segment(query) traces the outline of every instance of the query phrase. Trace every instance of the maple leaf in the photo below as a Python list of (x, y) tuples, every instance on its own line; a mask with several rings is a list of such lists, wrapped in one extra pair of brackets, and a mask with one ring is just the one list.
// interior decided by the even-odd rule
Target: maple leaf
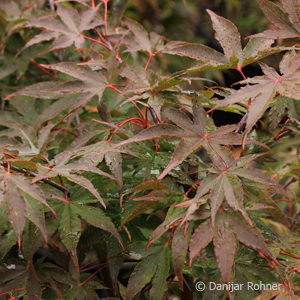
[[(137, 201), (143, 200), (139, 198), (133, 198), (138, 192), (150, 190), (154, 190), (154, 192), (162, 191), (162, 192), (166, 193), (170, 191), (170, 190), (167, 185), (164, 184), (159, 181), (153, 180), (149, 181), (143, 182), (142, 183), (134, 187), (129, 191), (125, 194), (131, 193), (129, 192), (134, 192), (134, 194), (130, 197)], [(158, 199), (154, 196), (152, 199), (152, 195), (157, 195), (152, 192), (149, 194), (147, 194), (145, 200), (151, 201), (155, 201), (155, 199)]]
[[(159, 93), (163, 91), (174, 91), (174, 89), (178, 89), (179, 84), (187, 80), (184, 77), (186, 71), (181, 71), (171, 75), (165, 76), (158, 75), (152, 72), (148, 72), (142, 67), (138, 65), (132, 66), (128, 65), (125, 60), (123, 63), (118, 63), (115, 57), (116, 53), (111, 53), (109, 57), (109, 61), (105, 60), (102, 55), (94, 51), (90, 52), (91, 59), (84, 63), (80, 63), (77, 65), (84, 65), (89, 66), (94, 70), (106, 69), (106, 77), (110, 83), (119, 75), (125, 79), (126, 79), (126, 89), (118, 92), (126, 98), (122, 103), (120, 107), (127, 103), (136, 101), (140, 99), (148, 99), (147, 105), (154, 110), (157, 117), (161, 120), (161, 108), (165, 100)], [(132, 95), (127, 96), (128, 92)]]
[(56, 39), (52, 44), (44, 53), (55, 50), (55, 49), (64, 48), (74, 45), (78, 48), (83, 47), (84, 42), (84, 38), (81, 34), (83, 31), (88, 30), (104, 23), (97, 15), (99, 5), (92, 9), (85, 10), (80, 16), (77, 10), (71, 7), (65, 7), (64, 5), (58, 4), (57, 7), (57, 14), (60, 18), (62, 22), (58, 21), (54, 16), (46, 16), (38, 18), (29, 22), (26, 26), (29, 27), (41, 27), (46, 29), (39, 34), (33, 37), (25, 46), (21, 51), (29, 47), (42, 41), (48, 41), (52, 39)]
[(287, 195), (286, 193), (279, 184), (272, 180), (260, 170), (253, 168), (244, 168), (248, 163), (264, 154), (254, 154), (246, 155), (236, 160), (232, 156), (230, 152), (226, 148), (215, 145), (214, 150), (218, 155), (210, 154), (214, 167), (208, 169), (210, 173), (205, 178), (200, 184), (197, 190), (195, 197), (187, 202), (189, 208), (181, 224), (186, 221), (189, 216), (194, 213), (203, 202), (203, 196), (210, 192), (211, 210), (211, 215), (212, 225), (216, 224), (215, 223), (217, 213), (225, 198), (229, 206), (236, 211), (240, 212), (246, 221), (252, 226), (253, 224), (244, 207), (244, 195), (243, 180), (249, 180), (259, 184), (258, 188), (261, 187), (275, 190), (279, 193)]
[[(158, 178), (159, 180), (165, 177), (171, 170), (184, 161), (187, 157), (195, 152), (202, 147), (208, 150), (209, 155), (214, 156), (220, 156), (216, 150), (218, 145), (222, 144), (225, 145), (241, 145), (242, 141), (242, 137), (240, 134), (232, 132), (236, 129), (237, 125), (228, 125), (220, 127), (213, 131), (207, 126), (208, 116), (206, 116), (205, 111), (195, 98), (193, 106), (193, 114), (194, 120), (192, 121), (184, 112), (173, 109), (166, 109), (163, 115), (178, 126), (176, 126), (169, 124), (159, 124), (143, 130), (133, 137), (119, 143), (111, 147), (110, 149), (99, 153), (105, 153), (119, 147), (135, 142), (143, 141), (152, 139), (165, 137), (180, 138), (180, 141), (173, 153), (169, 164)], [(247, 143), (258, 143), (253, 141), (247, 140)]]
[[(59, 176), (62, 176), (66, 178), (70, 181), (75, 183), (81, 186), (91, 192), (99, 201), (103, 207), (107, 207), (106, 206), (102, 198), (91, 182), (83, 176), (76, 174), (85, 171), (94, 173), (103, 176), (107, 177), (115, 181), (120, 182), (120, 175), (118, 175), (119, 179), (117, 179), (113, 176), (103, 171), (96, 167), (103, 159), (103, 156), (95, 156), (96, 152), (100, 149), (105, 149), (106, 143), (99, 144), (93, 144), (89, 146), (84, 147), (62, 152), (57, 155), (50, 161), (48, 166), (37, 164), (38, 175), (33, 179), (33, 182), (39, 181), (45, 178), (51, 178)], [(112, 162), (111, 169), (117, 168), (117, 164), (120, 162)], [(79, 156), (83, 156), (81, 158), (73, 162), (67, 163), (71, 160)], [(114, 159), (111, 156), (110, 159)]]
[(222, 212), (218, 216), (215, 227), (213, 227), (210, 220), (203, 222), (199, 226), (194, 232), (190, 240), (189, 248), (190, 254), (190, 267), (195, 257), (200, 255), (200, 251), (206, 247), (212, 240), (214, 244), (214, 249), (218, 266), (220, 270), (224, 283), (228, 283), (230, 279), (230, 275), (234, 260), (236, 249), (235, 235), (240, 242), (272, 259), (272, 261), (276, 259), (266, 246), (263, 236), (257, 227), (251, 227), (246, 223), (233, 214)]
[(1, 171), (0, 175), (1, 181), (1, 185), (0, 189), (3, 199), (0, 204), (6, 203), (6, 209), (8, 218), (17, 236), (19, 245), (21, 244), (21, 237), (25, 227), (26, 219), (28, 219), (38, 227), (47, 243), (48, 240), (46, 231), (44, 215), (43, 209), (39, 204), (46, 206), (55, 216), (56, 214), (47, 202), (43, 192), (36, 184), (32, 185), (29, 180), (20, 175), (13, 174)]
[(241, 38), (237, 28), (232, 22), (216, 14), (208, 9), (207, 11), (211, 18), (215, 32), (215, 37), (223, 48), (224, 54), (209, 47), (201, 44), (181, 42), (169, 42), (166, 49), (161, 51), (164, 53), (183, 56), (187, 56), (202, 62), (203, 64), (199, 66), (193, 66), (188, 70), (205, 69), (210, 68), (225, 69), (232, 68), (238, 70), (240, 73), (242, 68), (249, 64), (257, 61), (281, 50), (278, 48), (270, 48), (274, 41), (261, 38), (252, 38), (242, 50)]
[(14, 151), (18, 151), (19, 155), (26, 156), (34, 156), (41, 153), (50, 135), (52, 129), (54, 128), (55, 124), (50, 123), (36, 132), (36, 128), (31, 127), (24, 124), (16, 124), (11, 128), (15, 127), (12, 135), (20, 138), (23, 142), (12, 146), (8, 146), (7, 149)]
[(134, 35), (136, 39), (125, 39), (124, 41), (128, 46), (126, 51), (131, 52), (144, 51), (150, 56), (144, 68), (146, 71), (152, 58), (152, 57), (163, 51), (167, 47), (164, 42), (164, 37), (154, 32), (148, 33), (143, 27), (143, 26), (136, 21), (128, 18), (123, 21)]
[(246, 124), (245, 135), (246, 136), (270, 105), (277, 94), (291, 98), (296, 100), (300, 100), (300, 86), (299, 82), (300, 68), (300, 56), (295, 51), (286, 53), (282, 59), (279, 67), (282, 74), (281, 76), (272, 68), (260, 62), (260, 65), (264, 74), (263, 76), (258, 76), (244, 80), (240, 83), (249, 83), (250, 85), (245, 86), (234, 92), (216, 105), (213, 110), (246, 100), (251, 99), (251, 104), (249, 108)]
[(72, 112), (85, 105), (91, 100), (93, 96), (97, 95), (100, 103), (103, 93), (106, 88), (110, 88), (122, 94), (122, 92), (113, 86), (112, 83), (119, 75), (125, 67), (125, 62), (122, 64), (118, 63), (115, 58), (115, 53), (113, 49), (107, 63), (107, 61), (99, 63), (99, 58), (93, 54), (93, 59), (86, 63), (64, 62), (58, 63), (51, 65), (40, 64), (41, 67), (61, 72), (77, 79), (72, 81), (63, 81), (59, 83), (51, 81), (43, 82), (31, 85), (11, 94), (5, 98), (6, 100), (21, 95), (45, 99), (52, 99), (58, 98), (58, 95), (75, 94), (81, 94), (76, 101), (71, 100), (73, 98), (65, 99), (65, 101), (61, 100), (66, 105), (67, 101), (69, 101), (70, 111)]
[(76, 63), (72, 62), (63, 62), (52, 65), (41, 65), (42, 67), (54, 70), (56, 70), (73, 77), (77, 79), (73, 81), (63, 82), (50, 89), (45, 89), (44, 92), (48, 92), (58, 94), (72, 94), (81, 93), (81, 94), (76, 101), (73, 107), (73, 111), (83, 106), (90, 101), (93, 96), (97, 95), (100, 100), (104, 91), (108, 87), (108, 82), (106, 78), (104, 73), (100, 71), (94, 71), (88, 66), (81, 66)]
[(299, 4), (298, 0), (281, 0), (281, 5), (272, 2), (268, 0), (257, 0), (257, 1), (266, 17), (272, 24), (276, 29), (270, 29), (260, 33), (249, 36), (250, 38), (259, 37), (267, 39), (276, 39), (295, 38), (300, 37), (300, 15)]

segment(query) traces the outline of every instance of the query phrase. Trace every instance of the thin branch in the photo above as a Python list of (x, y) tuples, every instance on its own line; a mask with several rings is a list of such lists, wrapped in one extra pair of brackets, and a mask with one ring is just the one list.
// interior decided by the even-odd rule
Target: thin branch
[[(67, 188), (48, 179), (44, 178), (44, 179), (39, 180), (61, 191), (65, 194), (67, 193), (69, 197), (70, 195), (70, 193)], [(14, 170), (15, 171), (29, 176), (34, 178), (38, 176), (39, 175), (29, 170), (10, 165), (10, 170)], [(7, 162), (0, 161), (0, 165), (4, 167), (5, 168), (7, 168), (8, 165)]]

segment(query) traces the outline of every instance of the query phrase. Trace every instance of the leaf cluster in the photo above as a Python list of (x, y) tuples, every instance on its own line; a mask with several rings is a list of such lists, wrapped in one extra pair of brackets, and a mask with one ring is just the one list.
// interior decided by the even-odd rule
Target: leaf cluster
[[(204, 44), (170, 40), (155, 32), (149, 32), (133, 18), (125, 17), (128, 1), (114, 0), (41, 1), (13, 1), (0, 3), (1, 41), (0, 101), (0, 296), (28, 299), (164, 299), (201, 297), (205, 299), (222, 299), (236, 297), (242, 299), (299, 299), (300, 252), (299, 248), (300, 96), (300, 54), (299, 50), (300, 10), (298, 0), (282, 0), (279, 4), (268, 0), (256, 0), (272, 28), (249, 36), (244, 47), (237, 27), (229, 20), (207, 9), (220, 51)], [(281, 283), (281, 289), (274, 291), (221, 290), (197, 292), (193, 286), (198, 282), (236, 283), (253, 282)], [(243, 80), (236, 79), (233, 87), (224, 87), (208, 78), (208, 73), (225, 71), (239, 74)], [(241, 115), (238, 123), (216, 126), (214, 117), (215, 110)], [(263, 75), (248, 77), (244, 74), (245, 67), (258, 64)], [(171, 65), (174, 58), (179, 61), (189, 57), (191, 63), (174, 72)], [(280, 59), (278, 66), (267, 64), (267, 56), (269, 61), (276, 57)], [(202, 89), (195, 88), (200, 81)]]

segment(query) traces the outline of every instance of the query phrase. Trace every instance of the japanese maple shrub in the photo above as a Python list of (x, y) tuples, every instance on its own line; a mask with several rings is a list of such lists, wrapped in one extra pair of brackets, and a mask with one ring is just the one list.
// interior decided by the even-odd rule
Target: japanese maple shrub
[[(300, 253), (299, 223), (300, 175), (300, 56), (299, 51), (300, 23), (300, 0), (256, 0), (270, 25), (268, 30), (248, 36), (245, 43), (235, 25), (229, 20), (207, 9), (221, 52), (203, 44), (169, 40), (155, 32), (148, 32), (136, 19), (125, 17), (129, 0), (24, 1), (1, 0), (0, 5), (0, 81), (1, 95), (0, 126), (0, 297), (6, 299), (146, 299), (154, 300), (175, 299), (299, 299)], [(216, 127), (213, 117), (216, 110), (240, 115), (240, 122)], [(211, 80), (211, 73), (221, 75), (225, 70), (241, 77), (232, 86), (224, 87)], [(198, 281), (205, 283), (226, 284), (220, 289), (196, 290)], [(244, 68), (250, 65), (259, 65), (262, 76), (246, 76)], [(263, 289), (261, 283), (278, 285), (277, 289)], [(175, 56), (177, 61), (182, 60), (181, 69), (173, 65)], [(239, 289), (229, 288), (232, 283), (245, 285)], [(189, 1), (175, 4), (188, 8)], [(260, 288), (246, 288), (249, 282)]]

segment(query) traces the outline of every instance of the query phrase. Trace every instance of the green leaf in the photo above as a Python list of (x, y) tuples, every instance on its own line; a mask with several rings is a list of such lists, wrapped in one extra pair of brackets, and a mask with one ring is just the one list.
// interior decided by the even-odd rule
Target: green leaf
[(6, 234), (1, 237), (0, 250), (0, 259), (2, 260), (9, 251), (16, 243), (17, 241), (15, 232), (11, 228)]
[(154, 253), (154, 254), (147, 256), (140, 262), (135, 266), (134, 270), (130, 276), (127, 287), (126, 294), (126, 300), (129, 300), (134, 298), (142, 289), (146, 284), (150, 282), (156, 272), (160, 256), (159, 253)]
[(169, 249), (166, 245), (162, 250), (157, 261), (157, 267), (156, 271), (152, 280), (152, 287), (150, 290), (150, 299), (156, 300), (160, 300), (164, 298), (164, 294), (168, 287), (167, 286), (167, 279), (169, 275), (170, 263), (169, 253)]
[(79, 239), (81, 235), (81, 222), (75, 211), (74, 211), (70, 205), (64, 205), (61, 212), (59, 216), (60, 223), (59, 224), (59, 229), (60, 237), (63, 243), (66, 247), (71, 257), (76, 268), (79, 268), (78, 262), (77, 251), (77, 245), (79, 241)]
[(105, 215), (105, 213), (99, 208), (85, 205), (73, 204), (72, 205), (72, 211), (73, 211), (83, 219), (90, 224), (94, 226), (110, 233), (115, 237), (116, 237), (121, 245), (122, 245), (122, 240), (115, 226), (109, 217)]

